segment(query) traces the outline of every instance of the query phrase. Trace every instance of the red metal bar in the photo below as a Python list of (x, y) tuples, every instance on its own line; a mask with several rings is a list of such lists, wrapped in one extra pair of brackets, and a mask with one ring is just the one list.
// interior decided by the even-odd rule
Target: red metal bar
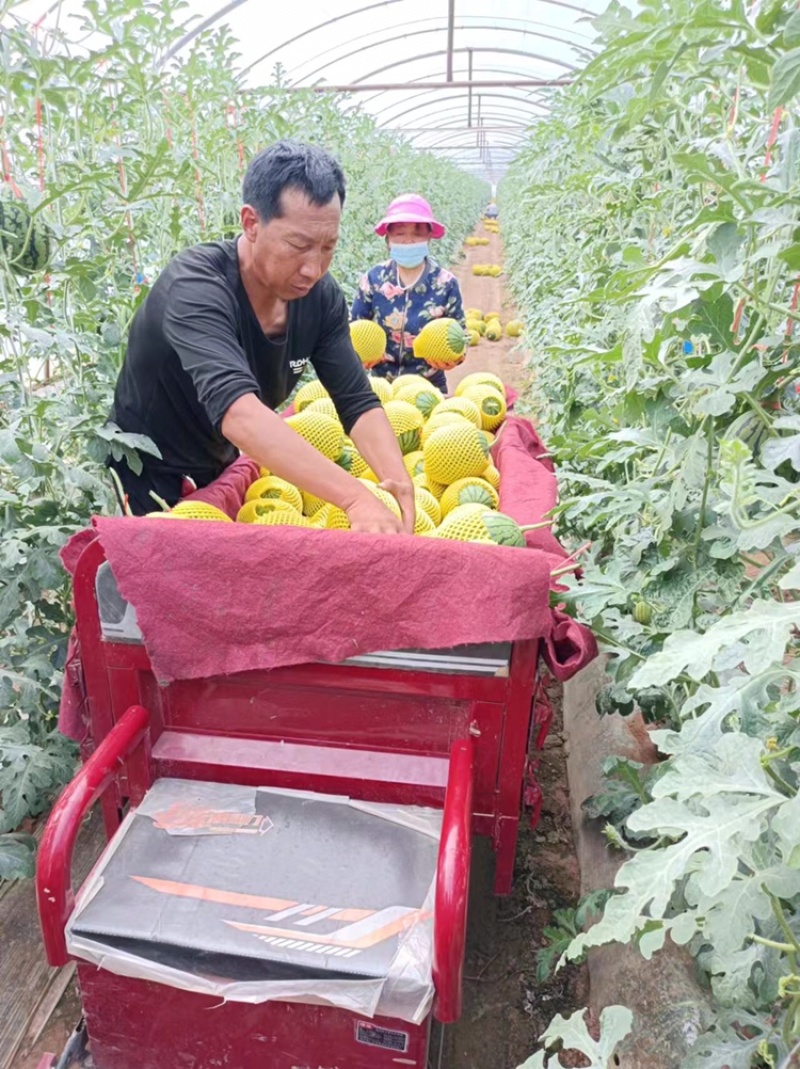
[(149, 722), (149, 713), (143, 706), (132, 706), (117, 723), (59, 797), (47, 822), (38, 853), (36, 884), (38, 908), (47, 959), (52, 966), (64, 966), (69, 959), (65, 939), (65, 927), (74, 905), (71, 872), (74, 847), (83, 820), (87, 812), (112, 782), (119, 771), (120, 762), (131, 756), (144, 739)]
[(464, 963), (471, 849), (471, 822), (474, 762), (474, 742), (469, 738), (456, 741), (453, 746), (443, 815), (442, 832), (438, 860), (435, 899), (433, 977), (436, 994), (434, 1008), (435, 1017), (444, 1024), (456, 1021), (461, 1016), (463, 971)]

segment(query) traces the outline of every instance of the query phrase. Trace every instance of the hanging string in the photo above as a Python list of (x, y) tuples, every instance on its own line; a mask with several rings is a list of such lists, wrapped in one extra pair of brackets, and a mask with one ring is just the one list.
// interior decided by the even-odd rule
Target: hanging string
[(162, 84), (161, 92), (164, 111), (165, 135), (169, 148), (172, 149), (174, 144), (173, 139), (173, 133), (170, 118), (169, 99), (165, 88)]
[(8, 185), (15, 197), (19, 199), (23, 199), (23, 195), (16, 183), (11, 172), (11, 165), (7, 145), (3, 131), (4, 127), (4, 116), (0, 116), (0, 160), (2, 163), (2, 174), (4, 183)]

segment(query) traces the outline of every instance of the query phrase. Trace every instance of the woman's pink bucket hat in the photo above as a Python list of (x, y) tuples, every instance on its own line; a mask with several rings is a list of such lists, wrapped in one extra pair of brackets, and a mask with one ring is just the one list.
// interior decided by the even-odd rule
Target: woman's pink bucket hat
[(395, 223), (421, 223), (430, 225), (433, 238), (442, 238), (446, 232), (446, 228), (434, 218), (431, 206), (422, 196), (415, 194), (404, 194), (392, 201), (387, 209), (385, 216), (375, 227), (375, 233), (379, 236), (385, 236), (389, 225)]

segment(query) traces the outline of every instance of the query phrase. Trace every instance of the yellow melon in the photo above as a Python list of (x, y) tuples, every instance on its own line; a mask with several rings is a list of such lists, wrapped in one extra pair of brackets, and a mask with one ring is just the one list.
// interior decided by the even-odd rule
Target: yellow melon
[[(423, 385), (413, 382), (403, 385), (398, 385), (394, 391), (394, 399), (412, 404), (418, 409), (426, 420), (443, 399), (443, 395), (436, 387), (429, 383)], [(402, 384), (403, 376), (398, 380), (398, 384)]]
[(481, 478), (485, 480), (497, 490), (499, 490), (500, 484), (500, 473), (493, 463), (490, 463), (481, 474)]
[(493, 385), (500, 393), (505, 394), (505, 387), (500, 377), (490, 372), (474, 372), (465, 376), (457, 385), (455, 391), (455, 396), (461, 396), (466, 390), (475, 385)]
[(315, 400), (322, 398), (329, 397), (328, 392), (319, 380), (313, 380), (306, 383), (298, 389), (294, 399), (294, 409), (295, 413), (299, 413)]
[(365, 368), (372, 368), (383, 360), (387, 340), (385, 330), (372, 320), (360, 319), (350, 323), (350, 332), (352, 344), (362, 363)]
[(332, 460), (336, 460), (342, 453), (344, 445), (344, 432), (340, 424), (332, 418), (321, 413), (303, 411), (286, 419), (286, 424), (299, 434), (325, 456)]
[(414, 490), (417, 514), (421, 511), (425, 512), (431, 520), (435, 527), (441, 522), (442, 514), (441, 506), (435, 495), (429, 490), (420, 486), (415, 486)]
[(302, 512), (303, 505), (301, 492), (292, 484), (285, 480), (275, 476), (269, 476), (254, 481), (247, 490), (245, 496), (245, 502), (261, 499), (284, 500), (299, 512)]
[(417, 488), (426, 490), (438, 501), (446, 488), (445, 484), (438, 483), (430, 478), (425, 472), (412, 477), (412, 481)]
[(449, 412), (455, 412), (467, 419), (477, 427), (480, 428), (482, 424), (481, 415), (477, 406), (471, 399), (461, 396), (452, 397), (444, 400), (437, 410), (437, 416)]
[(379, 376), (373, 376), (369, 378), (370, 386), (383, 404), (392, 399), (393, 393), (392, 384), (385, 379)]
[(420, 433), (424, 424), (424, 417), (417, 407), (407, 401), (394, 399), (383, 406), (396, 437), (402, 453), (406, 454), (419, 449), (420, 445)]
[(483, 384), (469, 387), (462, 396), (470, 400), (477, 406), (480, 413), (482, 429), (492, 431), (496, 429), (505, 419), (507, 410), (505, 396), (492, 386)]
[(413, 342), (414, 355), (436, 368), (445, 368), (453, 366), (461, 361), (467, 344), (467, 339), (464, 329), (457, 320), (444, 317), (432, 321), (424, 326)]
[(465, 504), (476, 503), (491, 509), (498, 509), (499, 499), (496, 490), (486, 481), (479, 477), (469, 477), (458, 480), (447, 488), (442, 495), (440, 504), (443, 517), (450, 513), (453, 509)]
[(488, 461), (488, 443), (479, 429), (471, 424), (456, 423), (436, 429), (427, 439), (424, 446), (424, 470), (426, 475), (436, 482), (449, 485), (460, 479), (481, 474), (486, 468)]
[(228, 515), (213, 505), (198, 501), (179, 501), (170, 511), (147, 514), (151, 517), (161, 517), (217, 521), (222, 522), (232, 522)]
[(237, 514), (236, 521), (242, 523), (253, 523), (261, 515), (265, 515), (273, 511), (297, 513), (297, 509), (282, 499), (266, 499), (256, 498), (244, 503)]
[(311, 402), (309, 405), (305, 406), (304, 411), (321, 413), (333, 419), (337, 422), (340, 422), (340, 418), (334, 403), (330, 397), (319, 398)]

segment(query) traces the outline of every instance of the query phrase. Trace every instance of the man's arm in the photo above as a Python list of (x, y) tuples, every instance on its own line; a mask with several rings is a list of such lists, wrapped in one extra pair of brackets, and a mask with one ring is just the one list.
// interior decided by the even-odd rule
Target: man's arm
[(166, 337), (176, 350), (182, 365), (192, 378), (199, 398), (211, 422), (232, 444), (262, 465), (308, 492), (331, 502), (346, 511), (353, 530), (400, 533), (401, 525), (388, 509), (365, 487), (341, 468), (323, 456), (257, 398), (258, 387), (237, 337), (235, 311), (232, 299), (222, 280), (198, 276), (184, 279), (172, 289), (164, 326)]
[(399, 503), (403, 517), (403, 525), (406, 533), (413, 533), (415, 524), (415, 506), (414, 485), (406, 468), (393, 430), (382, 408), (369, 410), (358, 419), (351, 431), (351, 436), (359, 452), (365, 459), (380, 480), (380, 485), (391, 493)]
[(400, 533), (401, 525), (394, 515), (365, 487), (343, 469), (325, 457), (299, 435), (279, 416), (268, 408), (252, 393), (237, 399), (229, 408), (223, 417), (221, 429), (225, 437), (241, 451), (272, 472), (312, 494), (334, 504), (346, 512), (353, 530), (377, 533)]
[(323, 307), (323, 329), (311, 361), (321, 381), (333, 400), (346, 431), (386, 489), (395, 496), (402, 508), (404, 530), (413, 534), (415, 520), (413, 483), (405, 467), (399, 445), (378, 398), (372, 390), (362, 364), (352, 345), (344, 296), (331, 279), (327, 295), (329, 304)]

